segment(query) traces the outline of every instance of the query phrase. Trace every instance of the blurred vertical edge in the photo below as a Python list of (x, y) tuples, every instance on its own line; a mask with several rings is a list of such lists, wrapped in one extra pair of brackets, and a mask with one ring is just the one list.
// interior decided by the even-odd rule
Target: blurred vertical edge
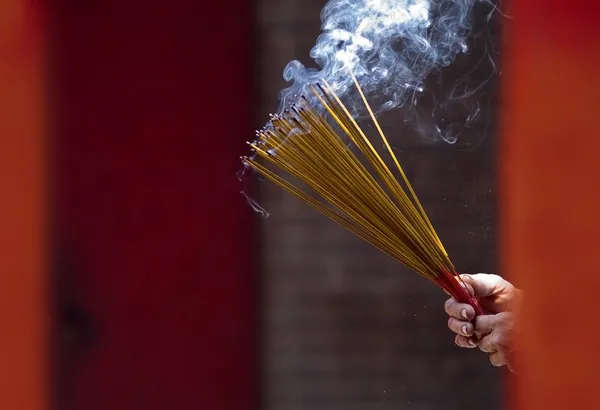
[(252, 2), (241, 0), (222, 2), (141, 0), (86, 2), (75, 0), (52, 1), (52, 83), (53, 149), (56, 154), (56, 219), (64, 255), (58, 294), (63, 330), (57, 371), (60, 376), (58, 400), (60, 410), (179, 409), (252, 409), (257, 407), (255, 275), (252, 251), (252, 213), (240, 192), (236, 171), (252, 128), (252, 55), (251, 32)]
[(45, 141), (44, 78), (44, 51), (42, 31), (42, 16), (40, 4), (33, 0), (1, 0), (0, 5), (0, 253), (0, 363), (0, 409), (45, 410), (48, 404), (48, 334), (46, 226)]
[(597, 71), (600, 60), (600, 33), (597, 20), (600, 4), (584, 0), (524, 1), (513, 0), (510, 5), (506, 44), (508, 53), (503, 86), (505, 114), (500, 162), (502, 179), (501, 205), (503, 225), (501, 238), (503, 271), (526, 291), (518, 340), (520, 374), (511, 381), (514, 394), (513, 408), (521, 410), (582, 409), (598, 409), (598, 371), (600, 367), (599, 332), (595, 319), (600, 281), (597, 264), (600, 198), (598, 179), (600, 172), (598, 126), (598, 99), (600, 95), (600, 82)]

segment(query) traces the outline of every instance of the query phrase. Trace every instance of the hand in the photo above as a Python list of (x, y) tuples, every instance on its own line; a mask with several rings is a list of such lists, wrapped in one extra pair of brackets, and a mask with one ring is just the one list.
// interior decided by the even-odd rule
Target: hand
[(479, 347), (480, 350), (489, 354), (490, 361), (494, 366), (499, 367), (507, 365), (512, 372), (515, 372), (514, 355), (514, 314), (511, 312), (503, 312), (492, 315), (484, 315), (476, 317), (474, 322), (475, 334), (479, 339), (475, 342)]
[(514, 335), (514, 313), (520, 304), (521, 292), (510, 283), (499, 276), (486, 274), (477, 274), (475, 275), (460, 275), (470, 293), (476, 297), (484, 310), (485, 315), (479, 316), (472, 322), (475, 315), (474, 309), (469, 305), (460, 303), (452, 298), (447, 301), (445, 307), (446, 312), (450, 317), (448, 323), (449, 328), (457, 334), (455, 342), (459, 347), (474, 348), (478, 346), (483, 351), (490, 354), (490, 361), (496, 366), (508, 365), (510, 369), (514, 372), (512, 343)]

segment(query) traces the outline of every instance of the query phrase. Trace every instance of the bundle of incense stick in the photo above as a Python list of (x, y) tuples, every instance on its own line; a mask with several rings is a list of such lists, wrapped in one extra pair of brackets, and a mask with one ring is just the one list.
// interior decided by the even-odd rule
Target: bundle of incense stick
[[(473, 305), (477, 314), (483, 314), (479, 304), (465, 288), (435, 230), (426, 214), (380, 126), (357, 80), (353, 76), (355, 85), (397, 172), (396, 177), (350, 112), (326, 81), (310, 87), (316, 98), (312, 104), (305, 96), (281, 114), (273, 116), (268, 126), (257, 132), (257, 139), (249, 144), (253, 151), (252, 157), (241, 157), (245, 167), (251, 168), (380, 250), (436, 284), (459, 301)], [(295, 178), (303, 184), (290, 183), (290, 176)], [(288, 178), (282, 177), (274, 168), (287, 174)], [(331, 124), (324, 118), (325, 113), (332, 118)], [(352, 152), (355, 146), (359, 152)]]

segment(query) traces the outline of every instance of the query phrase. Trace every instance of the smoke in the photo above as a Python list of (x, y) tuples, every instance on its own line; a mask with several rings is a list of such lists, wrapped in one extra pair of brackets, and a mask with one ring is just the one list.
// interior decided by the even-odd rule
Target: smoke
[[(301, 95), (314, 99), (308, 85), (325, 79), (337, 94), (346, 102), (358, 118), (365, 113), (356, 99), (353, 81), (349, 73), (355, 75), (377, 114), (399, 107), (414, 105), (425, 91), (427, 76), (450, 65), (459, 53), (468, 53), (467, 39), (470, 33), (473, 7), (478, 0), (330, 0), (321, 12), (322, 32), (311, 51), (310, 55), (319, 68), (308, 68), (298, 61), (292, 61), (284, 68), (283, 77), (291, 85), (280, 93), (280, 112), (295, 101)], [(441, 132), (437, 125), (433, 125), (434, 129)], [(452, 98), (456, 98), (459, 93), (454, 93)], [(453, 137), (446, 141), (453, 142)]]

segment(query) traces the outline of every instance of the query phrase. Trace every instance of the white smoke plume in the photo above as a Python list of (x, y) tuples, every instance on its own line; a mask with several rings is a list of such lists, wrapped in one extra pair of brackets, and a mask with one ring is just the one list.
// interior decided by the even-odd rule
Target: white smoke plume
[(280, 111), (293, 104), (301, 94), (311, 99), (312, 93), (308, 86), (324, 79), (331, 85), (335, 92), (351, 106), (357, 116), (361, 116), (360, 104), (352, 104), (354, 85), (349, 72), (354, 74), (378, 113), (409, 104), (415, 104), (419, 96), (424, 90), (426, 77), (431, 73), (450, 65), (458, 54), (468, 51), (467, 41), (471, 28), (472, 9), (478, 0), (330, 0), (321, 12), (322, 32), (310, 54), (320, 69), (308, 68), (298, 61), (291, 61), (284, 70), (283, 77), (292, 84), (280, 93)]
[[(358, 120), (366, 115), (365, 108), (356, 90), (351, 74), (356, 77), (370, 104), (378, 116), (395, 108), (399, 111), (402, 124), (397, 125), (403, 135), (407, 131), (423, 141), (444, 141), (453, 145), (466, 134), (478, 134), (474, 145), (467, 139), (466, 150), (474, 150), (490, 131), (493, 115), (491, 114), (495, 92), (487, 86), (498, 73), (495, 58), (498, 54), (488, 31), (495, 27), (490, 24), (493, 13), (498, 10), (494, 3), (500, 0), (330, 0), (321, 12), (322, 31), (310, 53), (318, 68), (310, 68), (295, 60), (284, 67), (283, 78), (291, 84), (280, 93), (280, 113), (303, 97), (319, 106), (310, 86), (325, 80)], [(460, 54), (470, 54), (469, 44), (475, 45), (477, 53), (466, 56), (458, 70), (449, 73), (444, 69), (450, 66)], [(474, 25), (475, 9), (479, 3), (487, 9), (476, 15), (486, 21)], [(246, 195), (253, 209), (266, 218), (269, 214)], [(248, 168), (246, 164), (237, 176), (242, 182)], [(264, 128), (274, 127), (269, 121)]]

